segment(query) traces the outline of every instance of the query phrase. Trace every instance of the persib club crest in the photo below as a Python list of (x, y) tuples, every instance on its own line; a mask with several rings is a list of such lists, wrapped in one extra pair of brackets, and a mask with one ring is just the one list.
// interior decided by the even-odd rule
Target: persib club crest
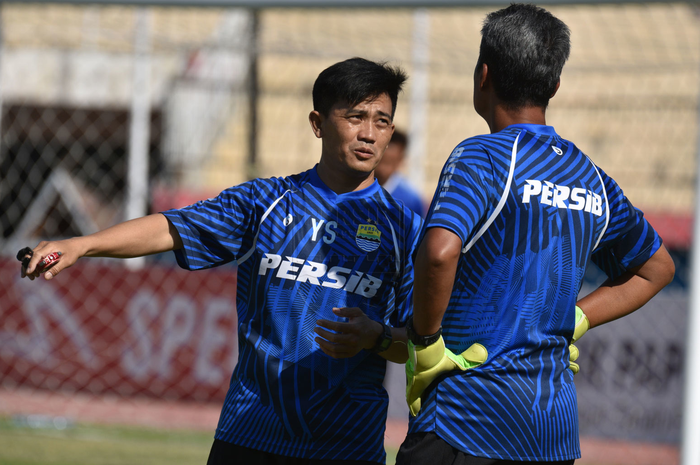
[(379, 246), (381, 242), (381, 233), (376, 226), (369, 224), (359, 224), (356, 235), (356, 243), (360, 249), (366, 252), (371, 252), (376, 250)]

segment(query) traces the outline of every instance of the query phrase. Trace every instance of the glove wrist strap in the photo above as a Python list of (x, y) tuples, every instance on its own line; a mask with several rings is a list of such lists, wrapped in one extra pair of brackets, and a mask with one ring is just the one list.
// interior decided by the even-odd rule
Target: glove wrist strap
[(428, 346), (433, 344), (438, 341), (441, 336), (442, 332), (441, 326), (436, 333), (429, 335), (422, 336), (416, 333), (413, 324), (413, 318), (408, 319), (407, 326), (406, 325), (408, 339), (416, 346)]

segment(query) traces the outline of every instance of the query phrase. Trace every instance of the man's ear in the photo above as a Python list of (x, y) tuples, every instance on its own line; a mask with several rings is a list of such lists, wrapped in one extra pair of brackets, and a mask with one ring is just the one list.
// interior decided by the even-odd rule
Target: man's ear
[(322, 129), (322, 125), (325, 119), (322, 114), (315, 110), (312, 110), (309, 115), (309, 121), (311, 125), (312, 129), (314, 133), (317, 138), (322, 138), (323, 134)]
[(554, 97), (558, 90), (560, 86), (560, 81), (558, 80), (557, 82), (554, 90), (550, 97), (550, 99)]
[(486, 63), (482, 63), (481, 66), (479, 78), (479, 89), (483, 91), (487, 87), (485, 86), (490, 85), (490, 75), (489, 71), (488, 66)]

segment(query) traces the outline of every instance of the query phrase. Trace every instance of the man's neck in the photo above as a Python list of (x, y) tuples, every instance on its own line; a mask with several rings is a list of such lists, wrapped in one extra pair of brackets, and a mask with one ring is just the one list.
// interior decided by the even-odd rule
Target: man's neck
[(372, 172), (365, 176), (348, 176), (344, 173), (341, 173), (336, 170), (331, 170), (321, 161), (317, 166), (317, 174), (326, 186), (337, 194), (341, 194), (361, 190), (371, 186), (374, 181), (374, 173)]
[(546, 125), (545, 114), (545, 108), (539, 107), (525, 107), (514, 110), (506, 108), (502, 105), (496, 105), (490, 113), (489, 117), (486, 121), (489, 126), (491, 133), (496, 133), (509, 126), (515, 124), (529, 124)]

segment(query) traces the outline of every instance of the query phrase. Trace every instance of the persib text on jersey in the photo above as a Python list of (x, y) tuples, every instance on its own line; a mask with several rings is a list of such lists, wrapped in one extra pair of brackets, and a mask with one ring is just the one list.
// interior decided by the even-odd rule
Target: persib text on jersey
[(275, 276), (280, 279), (292, 280), (301, 283), (307, 282), (314, 285), (337, 289), (341, 289), (370, 298), (375, 295), (382, 284), (382, 280), (365, 273), (338, 266), (334, 266), (329, 269), (326, 264), (288, 256), (283, 257), (276, 254), (266, 253), (260, 263), (258, 275), (266, 276), (269, 270), (276, 270)]
[(603, 200), (601, 196), (591, 191), (584, 188), (578, 187), (571, 188), (567, 186), (557, 185), (549, 181), (527, 180), (523, 190), (522, 203), (530, 203), (532, 197), (539, 197), (539, 203), (542, 205), (549, 205), (554, 207), (575, 210), (582, 210), (593, 214), (600, 217), (603, 213)]

